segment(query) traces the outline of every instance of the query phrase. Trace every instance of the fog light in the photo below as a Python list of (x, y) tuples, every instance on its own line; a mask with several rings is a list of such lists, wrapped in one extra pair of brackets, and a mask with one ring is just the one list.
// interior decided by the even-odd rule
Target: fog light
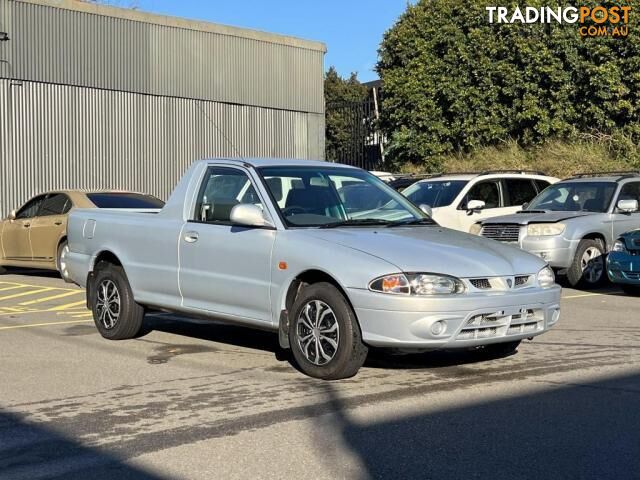
[(446, 322), (442, 321), (436, 321), (431, 327), (431, 331), (433, 335), (440, 335), (444, 333), (446, 329)]

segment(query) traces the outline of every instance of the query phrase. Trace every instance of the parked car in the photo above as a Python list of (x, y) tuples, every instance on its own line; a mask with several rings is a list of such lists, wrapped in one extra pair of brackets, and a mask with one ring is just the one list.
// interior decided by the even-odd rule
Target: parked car
[(369, 172), (387, 183), (396, 180), (396, 176), (393, 174), (389, 172), (381, 171), (371, 171)]
[(401, 174), (397, 176), (392, 180), (387, 183), (393, 188), (399, 192), (403, 192), (407, 188), (414, 184), (420, 180), (432, 177), (434, 175), (428, 174), (423, 175), (417, 174), (407, 174), (405, 175)]
[(468, 232), (474, 223), (492, 217), (514, 213), (521, 209), (523, 205), (531, 201), (537, 194), (559, 180), (537, 172), (515, 171), (489, 171), (491, 172), (446, 174), (434, 176), (418, 181), (401, 192), (415, 204), (427, 206), (432, 218), (445, 227)]
[(66, 233), (68, 213), (74, 208), (112, 208), (155, 209), (164, 207), (164, 202), (152, 196), (137, 193), (108, 191), (85, 192), (74, 190), (65, 190), (45, 193), (32, 198), (16, 211), (12, 211), (0, 224), (0, 240), (2, 249), (0, 261), (0, 266), (25, 267), (59, 271), (64, 280), (68, 280), (68, 272), (66, 267), (65, 256), (68, 250)]
[(605, 266), (605, 255), (612, 249), (614, 241), (624, 232), (640, 227), (640, 213), (637, 208), (640, 197), (640, 173), (630, 172), (608, 173), (579, 175), (555, 184), (542, 192), (522, 211), (513, 215), (494, 218), (482, 221), (472, 229), (473, 233), (505, 243), (516, 245), (544, 259), (551, 267), (564, 273), (572, 286), (594, 287), (606, 279)]
[[(190, 168), (162, 210), (152, 215), (130, 212), (75, 210), (70, 214), (68, 263), (71, 279), (87, 288), (87, 297), (98, 331), (107, 339), (134, 338), (141, 330), (145, 309), (156, 309), (230, 321), (252, 327), (278, 331), (281, 345), (292, 349), (295, 360), (306, 374), (328, 380), (353, 376), (364, 362), (370, 345), (412, 351), (483, 347), (495, 353), (513, 353), (522, 339), (544, 333), (558, 320), (560, 313), (560, 287), (555, 284), (553, 273), (539, 257), (479, 237), (442, 228), (400, 194), (372, 174), (355, 167), (312, 161), (242, 159), (199, 161)], [(364, 199), (361, 190), (353, 197), (344, 192), (355, 187), (369, 189)]]
[(609, 279), (613, 282), (619, 284), (626, 293), (634, 295), (640, 295), (640, 228), (623, 234), (615, 242), (607, 258), (607, 270)]

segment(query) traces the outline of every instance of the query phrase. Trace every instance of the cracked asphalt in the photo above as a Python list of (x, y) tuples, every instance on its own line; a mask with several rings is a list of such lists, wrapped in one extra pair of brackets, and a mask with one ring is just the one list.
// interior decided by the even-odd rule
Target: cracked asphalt
[(0, 276), (0, 479), (78, 478), (159, 479), (264, 478), (346, 479), (377, 478), (480, 478), (507, 479), (640, 478), (640, 297), (627, 297), (612, 286), (592, 293), (564, 289), (561, 320), (551, 332), (523, 343), (516, 355), (492, 360), (470, 352), (394, 356), (374, 350), (358, 377), (331, 383), (306, 378), (291, 365), (288, 355), (278, 349), (276, 334), (211, 322), (181, 319), (167, 314), (147, 315), (145, 335), (135, 340), (112, 342), (100, 338), (82, 302), (83, 293), (52, 275), (14, 273)]

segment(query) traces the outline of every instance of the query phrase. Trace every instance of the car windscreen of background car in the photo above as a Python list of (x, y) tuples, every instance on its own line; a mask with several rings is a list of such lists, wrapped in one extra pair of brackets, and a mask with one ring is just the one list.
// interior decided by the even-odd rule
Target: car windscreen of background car
[(152, 196), (132, 193), (88, 193), (87, 197), (96, 207), (101, 208), (126, 209), (160, 209), (164, 207), (164, 202)]
[(421, 181), (414, 184), (403, 191), (403, 194), (416, 205), (426, 204), (433, 208), (442, 207), (450, 205), (467, 183), (469, 182), (465, 180), (457, 180), (455, 181)]
[(613, 182), (568, 182), (564, 183), (558, 183), (549, 187), (542, 192), (532, 201), (527, 210), (575, 211), (602, 212), (607, 211), (616, 188), (617, 184)]

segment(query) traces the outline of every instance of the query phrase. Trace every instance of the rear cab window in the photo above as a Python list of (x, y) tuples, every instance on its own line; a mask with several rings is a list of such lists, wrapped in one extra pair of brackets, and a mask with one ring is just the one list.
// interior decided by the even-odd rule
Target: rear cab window
[(90, 193), (86, 194), (88, 199), (98, 208), (119, 209), (160, 209), (164, 207), (164, 201), (150, 195), (131, 193), (107, 192), (105, 193)]
[(534, 183), (531, 179), (525, 178), (507, 178), (503, 180), (505, 188), (505, 207), (511, 206), (516, 207), (522, 206), (523, 204), (528, 203), (538, 194)]

